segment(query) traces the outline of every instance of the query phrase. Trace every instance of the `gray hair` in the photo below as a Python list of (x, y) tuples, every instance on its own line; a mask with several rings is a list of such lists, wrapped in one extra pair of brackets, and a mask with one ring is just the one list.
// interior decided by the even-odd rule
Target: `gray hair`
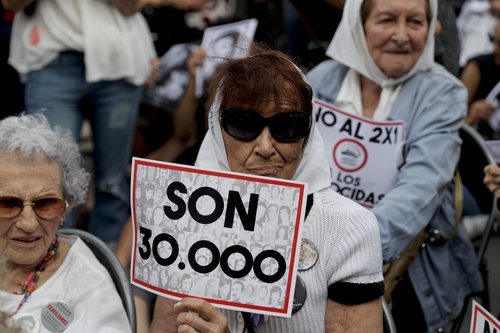
[(41, 158), (45, 158), (57, 164), (61, 172), (62, 184), (62, 191), (71, 208), (85, 202), (89, 183), (90, 175), (81, 165), (81, 157), (78, 146), (74, 141), (69, 130), (63, 129), (59, 127), (51, 128), (47, 119), (44, 115), (40, 113), (28, 115), (24, 114), (17, 116), (11, 116), (0, 121), (0, 155), (14, 153), (25, 159)]

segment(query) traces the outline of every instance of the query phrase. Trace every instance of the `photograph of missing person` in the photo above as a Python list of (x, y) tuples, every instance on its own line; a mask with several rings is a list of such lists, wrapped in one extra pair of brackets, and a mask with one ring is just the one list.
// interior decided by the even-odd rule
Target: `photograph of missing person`
[(158, 79), (153, 87), (147, 87), (144, 92), (144, 102), (149, 104), (171, 112), (175, 112), (180, 101), (186, 89), (190, 76), (187, 66), (187, 61), (190, 55), (198, 45), (190, 43), (175, 44), (161, 57), (158, 72)]

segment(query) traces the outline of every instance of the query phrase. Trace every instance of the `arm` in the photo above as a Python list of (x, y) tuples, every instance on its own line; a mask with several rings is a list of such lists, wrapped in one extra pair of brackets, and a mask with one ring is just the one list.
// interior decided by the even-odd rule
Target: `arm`
[(325, 330), (326, 333), (349, 332), (354, 333), (368, 332), (373, 333), (382, 333), (383, 329), (382, 320), (383, 316), (382, 311), (382, 305), (381, 298), (378, 298), (369, 302), (356, 305), (346, 305), (330, 300), (327, 301)]
[(173, 325), (175, 324), (177, 315), (174, 311), (173, 307), (177, 302), (173, 300), (162, 297), (157, 297), (156, 304), (155, 302), (153, 317), (150, 329), (150, 333), (177, 333), (177, 325)]
[(468, 104), (471, 104), (476, 93), (480, 82), (481, 78), (480, 70), (478, 64), (474, 61), (469, 61), (463, 70), (461, 76), (460, 74), (460, 79), (465, 86), (467, 90), (468, 94)]
[(33, 2), (35, 0), (2, 0), (2, 4), (4, 8), (8, 10), (13, 12), (17, 12), (24, 9), (27, 6)]
[(480, 70), (478, 64), (474, 61), (469, 61), (465, 67), (460, 77), (461, 80), (467, 89), (468, 93), (468, 101), (469, 107), (467, 116), (465, 120), (469, 124), (488, 121), (491, 116), (493, 109), (492, 105), (483, 99), (474, 101), (475, 96), (481, 80), (481, 75)]
[[(326, 266), (329, 277), (328, 297), (326, 306), (325, 327), (327, 333), (348, 332), (359, 332), (382, 333), (382, 296), (384, 292), (384, 286), (382, 272), (382, 258), (378, 225), (375, 216), (365, 208), (349, 203), (342, 208), (335, 208), (340, 213), (337, 218), (327, 220), (335, 220), (341, 217), (345, 222), (338, 230), (342, 231), (336, 237), (345, 241), (332, 242), (330, 239), (326, 244), (331, 252), (323, 251), (328, 257)], [(324, 234), (331, 234), (326, 230)]]
[(190, 79), (186, 88), (186, 92), (182, 98), (174, 119), (174, 134), (159, 148), (147, 156), (147, 158), (164, 161), (173, 161), (188, 145), (192, 144), (196, 134), (195, 117), (198, 106), (198, 100), (195, 95), (196, 68), (202, 63), (205, 56), (205, 51), (200, 48), (195, 50), (188, 60), (187, 64), (190, 72)]
[[(195, 298), (186, 298), (178, 302), (159, 297), (156, 303), (150, 333), (188, 332), (197, 331), (202, 332), (225, 333), (230, 333), (228, 326), (228, 322), (227, 318), (208, 302), (204, 300)], [(171, 324), (176, 322), (176, 325)]]
[[(380, 227), (384, 262), (389, 262), (395, 259), (405, 248), (430, 222), (439, 224), (433, 226), (438, 228), (445, 237), (454, 233), (453, 198), (452, 183), (455, 170), (460, 154), (461, 141), (458, 133), (466, 111), (466, 93), (462, 86), (438, 76), (436, 80), (426, 82), (427, 89), (420, 91), (417, 98), (409, 109), (393, 111), (394, 119), (408, 119), (406, 142), (404, 150), (405, 162), (399, 171), (396, 183), (386, 195), (371, 211), (377, 216)], [(436, 214), (440, 209), (443, 214)]]

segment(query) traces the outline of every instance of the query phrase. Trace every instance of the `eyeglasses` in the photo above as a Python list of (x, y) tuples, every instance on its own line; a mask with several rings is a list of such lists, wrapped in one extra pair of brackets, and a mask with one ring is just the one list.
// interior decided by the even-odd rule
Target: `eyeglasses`
[(35, 213), (39, 218), (48, 220), (60, 217), (65, 211), (68, 206), (68, 203), (62, 199), (54, 197), (47, 197), (38, 199), (34, 201), (25, 200), (15, 197), (0, 197), (0, 217), (5, 219), (14, 218), (20, 215), (20, 214), (26, 205), (31, 205)]
[(242, 109), (225, 109), (221, 110), (220, 121), (222, 127), (226, 133), (235, 138), (240, 140), (249, 141), (253, 140), (259, 136), (263, 129), (267, 126), (275, 140), (285, 143), (291, 143), (306, 137), (308, 135), (311, 125), (311, 116), (305, 112), (281, 112), (267, 118), (262, 116), (256, 112)]

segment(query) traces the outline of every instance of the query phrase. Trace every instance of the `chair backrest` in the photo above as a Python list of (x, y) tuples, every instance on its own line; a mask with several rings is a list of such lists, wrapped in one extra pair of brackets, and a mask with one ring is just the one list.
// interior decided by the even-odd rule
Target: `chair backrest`
[(396, 333), (396, 329), (395, 325), (390, 308), (384, 297), (382, 297), (383, 315), (383, 333)]
[(498, 201), (492, 193), (488, 190), (483, 181), (485, 175), (483, 169), (487, 165), (495, 162), (485, 146), (483, 138), (475, 129), (465, 123), (460, 130), (460, 136), (462, 140), (461, 154), (458, 166), (461, 176), (463, 184), (469, 191), (476, 201), (482, 214), (488, 214), (488, 220), (477, 248), (477, 260), (485, 285), (485, 289), (479, 293), (475, 293), (466, 297), (462, 311), (454, 321), (450, 332), (455, 333), (460, 332), (463, 320), (467, 313), (468, 305), (472, 297), (479, 297), (484, 305), (488, 308), (489, 298), (489, 293), (487, 277), (487, 270), (484, 258), (496, 218), (498, 215), (497, 205)]
[(480, 134), (471, 126), (464, 124), (460, 130), (460, 136), (462, 140), (461, 154), (458, 166), (463, 184), (470, 192), (476, 201), (482, 214), (489, 214), (488, 221), (480, 241), (477, 254), (478, 262), (482, 262), (491, 234), (497, 213), (495, 197), (484, 184), (483, 181), (485, 175), (483, 170), (485, 166), (494, 162), (494, 160), (488, 151)]
[(119, 294), (128, 317), (132, 332), (132, 333), (136, 333), (136, 317), (135, 306), (131, 286), (127, 275), (118, 259), (108, 246), (101, 240), (92, 234), (83, 230), (68, 228), (59, 229), (59, 233), (67, 235), (77, 235), (88, 246), (99, 261), (108, 271)]

